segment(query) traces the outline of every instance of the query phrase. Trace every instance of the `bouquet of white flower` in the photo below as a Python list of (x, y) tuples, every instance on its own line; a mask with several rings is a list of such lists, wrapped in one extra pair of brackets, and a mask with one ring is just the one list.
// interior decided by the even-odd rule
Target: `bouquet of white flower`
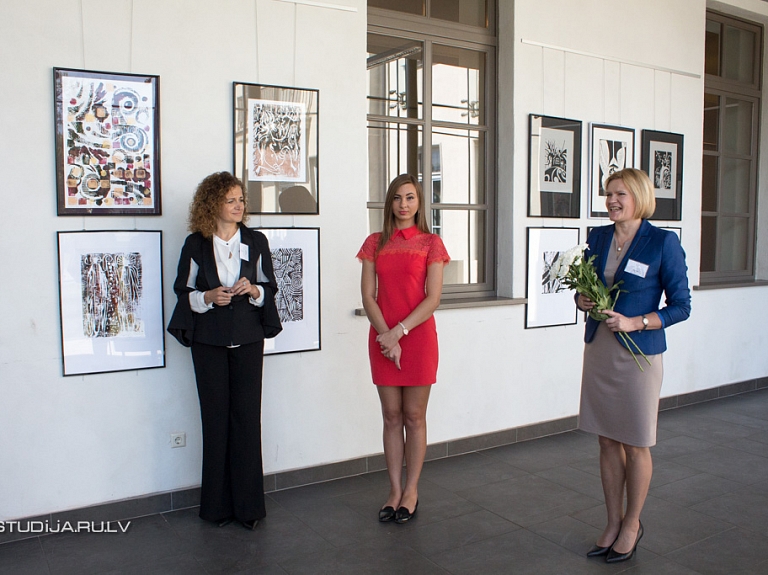
[[(627, 292), (619, 287), (622, 281), (617, 282), (609, 290), (599, 278), (593, 263), (596, 256), (592, 255), (588, 260), (584, 260), (584, 251), (588, 248), (588, 244), (580, 244), (561, 254), (552, 266), (552, 274), (558, 278), (563, 285), (590, 299), (596, 305), (587, 313), (597, 321), (603, 321), (610, 316), (599, 312), (599, 310), (613, 310), (621, 292)], [(632, 347), (650, 364), (650, 361), (626, 332), (618, 332), (641, 371), (644, 371)]]

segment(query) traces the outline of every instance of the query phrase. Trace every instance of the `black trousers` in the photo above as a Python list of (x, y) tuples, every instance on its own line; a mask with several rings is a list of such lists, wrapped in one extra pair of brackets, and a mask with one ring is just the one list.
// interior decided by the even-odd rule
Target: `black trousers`
[(261, 440), (261, 402), (264, 341), (232, 348), (195, 343), (191, 347), (201, 410), (203, 445), (203, 460), (200, 517), (210, 521), (218, 521), (231, 517), (244, 521), (264, 518), (266, 514), (264, 497)]

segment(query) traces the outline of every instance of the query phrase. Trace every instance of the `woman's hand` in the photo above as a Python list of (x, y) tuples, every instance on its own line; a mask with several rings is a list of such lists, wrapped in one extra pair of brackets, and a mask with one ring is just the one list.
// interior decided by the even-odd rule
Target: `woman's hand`
[(250, 298), (257, 299), (260, 297), (261, 293), (259, 286), (251, 283), (246, 277), (241, 277), (230, 289), (232, 295), (249, 295)]
[(619, 313), (612, 310), (600, 310), (600, 313), (610, 316), (605, 321), (606, 324), (612, 332), (632, 332), (642, 328), (642, 321), (640, 327), (637, 326), (637, 318), (629, 318)]
[(399, 341), (403, 334), (402, 329), (398, 323), (395, 327), (377, 336), (376, 340), (380, 345), (382, 353), (389, 354), (396, 346), (399, 347)]
[(204, 292), (204, 300), (207, 305), (212, 304), (219, 306), (225, 306), (230, 304), (232, 298), (232, 294), (229, 288), (220, 285), (220, 287)]
[(394, 362), (398, 370), (401, 369), (400, 365), (400, 361), (402, 350), (399, 344), (395, 344), (395, 346), (388, 351), (385, 351), (382, 346), (382, 354), (388, 359)]
[(587, 312), (591, 310), (596, 304), (590, 299), (582, 294), (578, 294), (577, 307), (583, 311)]

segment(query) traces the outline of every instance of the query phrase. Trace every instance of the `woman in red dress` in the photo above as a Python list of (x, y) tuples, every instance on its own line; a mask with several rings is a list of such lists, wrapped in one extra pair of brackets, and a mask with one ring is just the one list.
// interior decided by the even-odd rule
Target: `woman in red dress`
[[(382, 407), (384, 452), (391, 486), (389, 496), (379, 514), (379, 521), (405, 523), (415, 515), (418, 505), (418, 483), (426, 451), (426, 411), (431, 387), (436, 381), (438, 358), (437, 334), (433, 314), (440, 301), (444, 266), (450, 259), (439, 236), (430, 233), (424, 212), (422, 187), (414, 176), (403, 174), (394, 179), (388, 189), (385, 201), (383, 231), (368, 236), (357, 256), (363, 263), (361, 285), (363, 304), (371, 325), (369, 336), (369, 352), (373, 381), (377, 388)], [(402, 486), (402, 467), (404, 455), (406, 464), (406, 483)]]

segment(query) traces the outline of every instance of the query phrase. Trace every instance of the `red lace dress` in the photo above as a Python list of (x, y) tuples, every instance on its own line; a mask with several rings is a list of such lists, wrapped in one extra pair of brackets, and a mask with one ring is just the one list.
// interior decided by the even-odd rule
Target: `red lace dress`
[[(392, 328), (409, 315), (426, 297), (425, 288), (428, 265), (439, 262), (448, 263), (450, 258), (439, 236), (421, 232), (414, 226), (403, 230), (396, 230), (386, 245), (376, 255), (376, 249), (381, 233), (376, 233), (369, 235), (357, 255), (360, 260), (375, 261), (377, 280), (377, 302), (388, 326)], [(438, 344), (434, 316), (410, 330), (408, 335), (401, 338), (399, 342), (402, 350), (400, 371), (393, 362), (384, 357), (376, 340), (377, 333), (372, 325), (369, 334), (369, 354), (374, 384), (388, 386), (412, 386), (435, 384), (438, 362)]]

